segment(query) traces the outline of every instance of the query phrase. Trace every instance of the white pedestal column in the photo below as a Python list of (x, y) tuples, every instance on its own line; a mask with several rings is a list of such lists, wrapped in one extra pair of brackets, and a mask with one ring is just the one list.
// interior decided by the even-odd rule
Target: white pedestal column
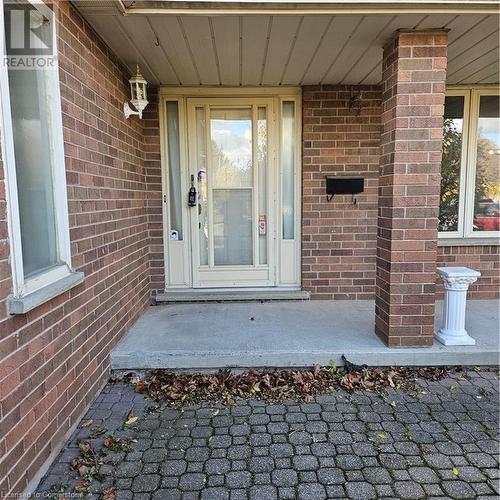
[(475, 345), (476, 340), (470, 337), (465, 329), (466, 296), (469, 285), (477, 280), (480, 275), (480, 272), (464, 267), (438, 267), (437, 272), (443, 281), (445, 290), (443, 318), (443, 325), (438, 331), (435, 336), (438, 341), (445, 345)]

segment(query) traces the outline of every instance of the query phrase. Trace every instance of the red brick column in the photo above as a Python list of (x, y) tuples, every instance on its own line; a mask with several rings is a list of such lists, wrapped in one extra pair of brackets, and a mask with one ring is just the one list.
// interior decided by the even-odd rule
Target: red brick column
[(382, 85), (382, 122), (377, 249), (376, 306), (376, 333), (390, 346), (431, 346), (433, 341), (438, 210), (439, 204), (443, 114), (447, 53), (447, 33), (440, 31), (399, 31), (384, 49)]

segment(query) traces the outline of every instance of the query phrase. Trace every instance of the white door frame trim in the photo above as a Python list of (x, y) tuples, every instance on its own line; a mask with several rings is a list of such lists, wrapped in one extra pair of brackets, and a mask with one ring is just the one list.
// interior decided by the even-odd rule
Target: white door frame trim
[[(179, 112), (179, 129), (181, 168), (182, 173), (181, 180), (183, 192), (187, 193), (189, 187), (188, 170), (189, 152), (188, 137), (187, 102), (189, 98), (245, 98), (252, 99), (273, 97), (275, 105), (274, 117), (269, 117), (270, 132), (275, 135), (275, 158), (269, 162), (280, 167), (275, 169), (275, 193), (268, 192), (268, 196), (275, 198), (277, 207), (275, 232), (276, 244), (275, 282), (277, 287), (299, 289), (301, 285), (301, 229), (302, 195), (301, 176), (302, 128), (301, 99), (302, 91), (300, 87), (257, 87), (253, 88), (203, 87), (177, 87), (161, 86), (159, 103), (162, 197), (165, 285), (165, 290), (188, 289), (193, 288), (193, 279), (191, 259), (192, 245), (190, 234), (190, 225), (187, 208), (183, 207), (183, 241), (172, 241), (169, 236), (170, 232), (168, 203), (169, 199), (167, 135), (166, 124), (166, 102), (177, 101)], [(281, 146), (281, 115), (283, 101), (293, 101), (295, 105), (296, 138), (295, 151), (295, 232), (293, 240), (282, 240), (282, 229)], [(288, 266), (282, 266), (282, 258), (292, 259)], [(241, 286), (248, 289), (248, 284)]]
[(175, 86), (160, 86), (160, 97), (169, 97), (167, 98), (180, 97), (246, 97), (252, 98), (261, 97), (267, 97), (271, 96), (275, 97), (302, 96), (302, 91), (301, 87), (284, 86), (276, 87), (227, 87), (221, 86), (213, 87), (207, 86), (193, 87), (187, 86), (183, 87)]

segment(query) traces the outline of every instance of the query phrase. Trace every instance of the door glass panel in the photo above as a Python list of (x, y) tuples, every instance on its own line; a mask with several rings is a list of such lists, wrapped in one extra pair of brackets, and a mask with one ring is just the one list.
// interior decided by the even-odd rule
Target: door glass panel
[(459, 209), (460, 177), (462, 150), (462, 142), (465, 96), (449, 96), (445, 98), (445, 107), (443, 129), (443, 152), (441, 170), (441, 183), (439, 217), (439, 231), (445, 232), (458, 231)]
[(241, 109), (211, 109), (210, 113), (211, 163), (213, 174), (211, 182), (214, 187), (252, 187), (253, 182), (252, 175), (252, 111), (250, 107)]
[(259, 107), (257, 114), (257, 152), (258, 174), (259, 224), (259, 265), (267, 264), (267, 239), (268, 225), (267, 202), (267, 125), (266, 107)]
[(203, 107), (197, 107), (195, 111), (196, 129), (196, 162), (198, 186), (198, 215), (199, 237), (199, 247), (200, 265), (208, 265), (208, 240), (209, 236), (208, 213), (207, 167), (206, 142), (206, 133), (205, 110)]
[[(178, 101), (169, 101), (166, 103), (167, 121), (167, 132), (168, 168), (170, 207), (169, 207), (171, 239), (183, 240), (182, 227), (182, 199), (183, 193), (181, 187), (180, 147)], [(175, 233), (176, 238), (172, 237)]]
[(253, 264), (252, 225), (252, 189), (215, 189), (211, 192), (213, 196), (214, 260), (215, 265), (249, 265)]
[(294, 239), (294, 199), (295, 181), (294, 177), (295, 173), (295, 102), (291, 101), (284, 101), (282, 111), (282, 151), (283, 191), (283, 239), (288, 240)]
[(481, 95), (480, 104), (477, 137), (477, 150), (473, 231), (500, 231), (500, 225), (500, 107), (500, 96), (490, 95)]

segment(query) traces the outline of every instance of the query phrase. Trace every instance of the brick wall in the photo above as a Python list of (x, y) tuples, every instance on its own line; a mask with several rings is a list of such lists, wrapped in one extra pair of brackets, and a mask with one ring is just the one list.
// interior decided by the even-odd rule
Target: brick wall
[[(377, 86), (352, 87), (342, 86), (308, 86), (303, 88), (303, 159), (302, 284), (304, 289), (310, 291), (312, 299), (373, 299), (375, 284), (375, 267), (377, 224), (380, 129), (380, 92)], [(500, 246), (438, 247), (438, 265), (458, 265), (469, 266), (482, 272), (481, 278), (470, 287), (469, 296), (476, 299), (497, 298), (500, 294)], [(325, 175), (361, 175), (365, 177), (365, 192), (358, 196), (358, 204), (353, 207), (350, 196), (336, 196), (329, 204), (325, 199)], [(351, 95), (361, 94), (362, 110), (359, 116), (349, 110), (348, 103)], [(158, 255), (158, 266), (162, 268), (163, 255)], [(442, 297), (442, 288), (438, 280), (438, 298)]]
[[(374, 297), (377, 224), (377, 203), (380, 137), (380, 89), (375, 86), (315, 86), (303, 88), (303, 157), (302, 284), (304, 289), (310, 291), (313, 299), (370, 299)], [(355, 206), (350, 195), (336, 195), (330, 203), (326, 199), (325, 175), (362, 175), (365, 179), (365, 191), (358, 196), (358, 201)], [(350, 96), (359, 94), (361, 98), (361, 110), (359, 114), (349, 108)]]
[[(500, 247), (495, 245), (489, 246), (438, 246), (438, 266), (463, 266), (472, 268), (481, 272), (481, 278), (470, 286), (468, 294), (469, 298), (478, 299), (487, 299), (500, 298)], [(442, 282), (438, 278), (438, 298), (442, 298), (443, 294)]]
[(65, 435), (77, 421), (107, 379), (109, 367), (109, 351), (147, 305), (149, 294), (148, 233), (145, 199), (145, 172), (142, 122), (133, 117), (126, 121), (121, 107), (128, 97), (128, 76), (114, 57), (68, 2), (59, 4), (59, 30), (60, 72), (72, 258), (74, 267), (85, 272), (85, 283), (23, 315), (7, 316), (4, 302), (12, 287), (7, 237), (4, 174), (0, 167), (0, 495), (9, 492), (21, 492), (63, 441)]
[[(380, 127), (380, 92), (378, 86), (305, 86), (303, 90), (303, 203), (302, 280), (303, 288), (310, 291), (313, 299), (374, 299), (377, 222)], [(162, 201), (158, 89), (148, 89), (149, 104), (143, 114), (146, 196), (150, 258), (151, 293), (164, 292), (165, 275), (162, 215)], [(500, 251), (498, 246), (438, 247), (438, 265), (470, 265), (484, 274), (470, 289), (469, 297), (478, 299), (498, 297)], [(337, 196), (328, 204), (325, 194), (325, 175), (361, 175), (365, 177), (365, 192), (358, 196), (358, 205), (352, 205), (350, 196)], [(362, 110), (359, 115), (349, 110), (348, 103), (351, 95), (361, 94)]]
[(150, 258), (151, 293), (154, 294), (165, 291), (165, 272), (162, 205), (162, 187), (160, 145), (159, 114), (159, 94), (158, 89), (151, 89), (148, 93), (149, 103), (143, 114), (144, 132), (144, 145), (146, 184), (146, 206), (149, 232)]

